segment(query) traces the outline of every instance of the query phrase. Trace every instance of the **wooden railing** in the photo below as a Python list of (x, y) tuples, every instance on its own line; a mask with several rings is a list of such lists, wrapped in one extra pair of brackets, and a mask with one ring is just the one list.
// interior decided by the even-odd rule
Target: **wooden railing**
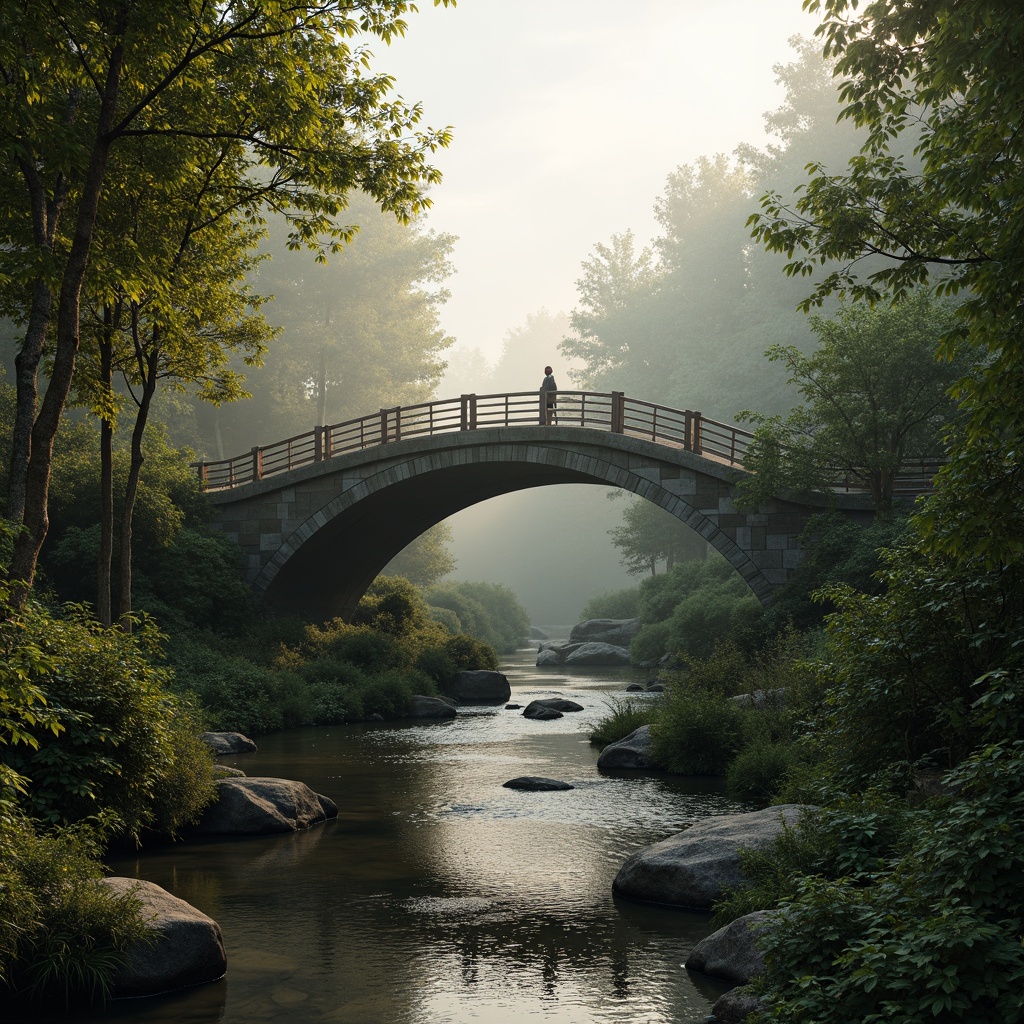
[[(193, 464), (208, 490), (223, 490), (247, 484), (354, 451), (371, 448), (406, 439), (456, 431), (542, 424), (544, 418), (543, 398), (533, 391), (518, 393), (482, 395), (473, 394), (411, 406), (387, 408), (370, 415), (322, 427), (271, 444), (254, 447), (247, 453), (223, 460), (205, 461)], [(700, 412), (673, 409), (628, 398), (620, 392), (604, 393), (558, 391), (553, 419), (555, 425), (580, 426), (644, 439), (693, 452), (727, 464), (741, 466), (743, 455), (753, 435), (748, 431), (703, 417)]]
[[(545, 414), (543, 393), (531, 392), (483, 395), (473, 394), (411, 406), (380, 409), (377, 413), (314, 429), (231, 458), (193, 463), (207, 491), (219, 491), (244, 485), (351, 452), (382, 446), (400, 440), (458, 431), (542, 424)], [(741, 468), (753, 433), (703, 416), (700, 412), (674, 409), (626, 397), (622, 392), (605, 393), (558, 391), (552, 424), (584, 427), (643, 439), (691, 452), (720, 463)], [(930, 489), (931, 478), (941, 463), (933, 461), (910, 468), (897, 479), (898, 494), (918, 494)], [(864, 491), (864, 483), (837, 477), (833, 490)]]

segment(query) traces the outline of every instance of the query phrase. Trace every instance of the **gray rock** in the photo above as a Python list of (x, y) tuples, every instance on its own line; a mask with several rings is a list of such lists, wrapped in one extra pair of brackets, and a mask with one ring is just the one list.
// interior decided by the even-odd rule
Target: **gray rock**
[(597, 763), (598, 769), (649, 769), (653, 767), (650, 751), (651, 744), (649, 732), (650, 727), (646, 725), (640, 727), (624, 738), (608, 745), (602, 750)]
[(539, 720), (550, 720), (563, 717), (563, 713), (555, 709), (547, 707), (539, 701), (531, 701), (523, 711), (523, 717)]
[(786, 702), (786, 687), (769, 690), (757, 690), (750, 693), (740, 694), (729, 699), (741, 707), (755, 710), (780, 709), (784, 707)]
[(518, 710), (522, 708), (522, 705), (515, 703), (509, 703), (505, 705), (505, 710)]
[(733, 988), (725, 993), (713, 1004), (712, 1012), (714, 1024), (743, 1024), (754, 1013), (762, 1008), (762, 1002), (745, 987)]
[(462, 704), (497, 704), (507, 702), (512, 694), (506, 675), (496, 671), (486, 670), (458, 671), (449, 690), (452, 697)]
[(584, 711), (584, 706), (574, 701), (563, 698), (544, 698), (531, 702), (542, 706), (547, 707), (560, 712), (573, 712)]
[(626, 688), (626, 692), (641, 692), (646, 690), (645, 686), (639, 683), (630, 683)]
[(557, 651), (550, 649), (544, 649), (539, 651), (536, 659), (536, 667), (559, 666), (562, 664), (562, 659)]
[(126, 963), (114, 980), (111, 992), (115, 998), (151, 996), (214, 981), (224, 976), (227, 962), (220, 927), (215, 921), (154, 883), (115, 876), (102, 879), (100, 883), (119, 895), (133, 891), (142, 904), (141, 913), (147, 929), (155, 938), (154, 943), (141, 942), (129, 947)]
[(326, 819), (333, 819), (338, 817), (339, 811), (337, 804), (330, 798), (322, 794), (316, 794), (317, 799), (324, 813)]
[(554, 791), (573, 790), (574, 786), (562, 781), (541, 777), (524, 776), (513, 779), (502, 784), (504, 788), (533, 791)]
[(597, 619), (587, 620), (574, 626), (570, 632), (570, 640), (577, 642), (596, 642), (628, 647), (633, 638), (639, 633), (641, 626), (639, 618), (629, 619)]
[(589, 642), (583, 644), (564, 658), (564, 665), (574, 665), (618, 666), (630, 664), (630, 653), (628, 648), (605, 643)]
[(792, 827), (809, 807), (804, 805), (783, 805), (747, 813), (721, 816), (702, 821), (663, 841), (644, 848), (631, 855), (621, 867), (613, 884), (613, 892), (638, 901), (666, 904), (690, 909), (707, 910), (719, 899), (725, 889), (739, 885), (743, 880), (739, 855), (740, 849), (761, 847), (770, 843), (783, 829), (785, 824)]
[(700, 941), (691, 952), (684, 965), (687, 969), (697, 971), (739, 985), (744, 985), (765, 970), (764, 960), (756, 945), (756, 939), (771, 927), (772, 920), (776, 912), (764, 910), (752, 913), (736, 919)]
[(408, 717), (423, 719), (448, 719), (456, 717), (457, 713), (454, 704), (442, 698), (422, 695), (412, 696), (408, 711)]
[(665, 688), (664, 684), (657, 682), (652, 682), (647, 687), (647, 692), (654, 693), (659, 693), (664, 692)]
[(246, 773), (240, 769), (215, 763), (212, 767), (212, 777), (215, 779), (233, 777), (245, 777)]
[(240, 835), (263, 835), (298, 831), (325, 820), (327, 815), (318, 795), (303, 783), (291, 780), (257, 777), (214, 780), (218, 795), (217, 801), (208, 807), (193, 831), (203, 834)]
[(218, 756), (222, 755), (253, 752), (257, 750), (255, 742), (239, 732), (202, 732), (200, 737)]

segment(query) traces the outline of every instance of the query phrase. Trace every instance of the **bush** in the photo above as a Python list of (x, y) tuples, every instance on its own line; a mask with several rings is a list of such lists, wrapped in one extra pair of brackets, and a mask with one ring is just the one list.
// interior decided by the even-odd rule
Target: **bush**
[(640, 613), (640, 587), (631, 587), (598, 595), (590, 599), (580, 614), (580, 621), (603, 618), (618, 619), (626, 619), (638, 617)]
[(426, 593), (426, 600), (433, 609), (445, 609), (456, 617), (462, 631), (490, 644), (502, 652), (511, 652), (518, 648), (529, 633), (530, 622), (528, 614), (508, 587), (498, 584), (478, 582), (457, 581), (433, 586)]
[(609, 713), (594, 724), (590, 734), (590, 744), (602, 747), (621, 740), (642, 726), (651, 724), (655, 717), (658, 704), (657, 700), (613, 697), (608, 701)]
[(791, 769), (798, 758), (798, 749), (795, 744), (759, 738), (743, 747), (728, 767), (726, 773), (727, 791), (733, 799), (766, 807), (782, 789), (786, 782)]
[(673, 772), (690, 775), (723, 775), (729, 763), (742, 746), (744, 714), (737, 704), (716, 690), (704, 690), (679, 682), (668, 686), (663, 696), (659, 714), (651, 729), (652, 753), (655, 762)]
[(102, 626), (81, 608), (69, 607), (61, 618), (30, 605), (20, 622), (23, 643), (44, 653), (49, 664), (36, 680), (63, 732), (59, 737), (48, 727), (37, 725), (27, 729), (36, 747), (11, 747), (5, 761), (28, 780), (23, 804), (32, 815), (51, 822), (74, 823), (108, 808), (116, 813), (126, 834), (137, 839), (142, 829), (148, 826), (172, 833), (196, 818), (213, 796), (211, 777), (212, 754), (195, 738), (200, 728), (197, 713), (190, 703), (168, 691), (169, 673), (153, 666), (161, 656), (159, 635), (150, 621), (139, 622), (134, 633)]
[(116, 973), (124, 963), (128, 946), (147, 937), (137, 898), (129, 894), (118, 895), (96, 883), (106, 873), (96, 858), (106, 833), (101, 828), (80, 824), (43, 833), (22, 812), (5, 812), (0, 830), (0, 998), (29, 1003), (62, 1003), (67, 1007), (106, 1001)]

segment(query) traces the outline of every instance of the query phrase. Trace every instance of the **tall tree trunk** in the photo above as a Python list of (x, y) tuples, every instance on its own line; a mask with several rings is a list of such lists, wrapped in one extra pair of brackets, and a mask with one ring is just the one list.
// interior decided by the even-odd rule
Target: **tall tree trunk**
[[(16, 537), (8, 574), (13, 583), (11, 604), (15, 612), (23, 607), (34, 579), (39, 553), (48, 531), (48, 496), (54, 441), (71, 386), (79, 343), (79, 318), (81, 293), (88, 264), (110, 147), (124, 53), (122, 43), (117, 41), (112, 50), (103, 92), (96, 132), (88, 167), (82, 184), (74, 235), (65, 265), (59, 293), (53, 366), (49, 382), (30, 435), (30, 449), (25, 475), (25, 496), (22, 520), (24, 528)], [(114, 34), (118, 38), (123, 35), (128, 8), (122, 4), (120, 31)]]
[(129, 618), (132, 608), (132, 521), (144, 457), (142, 447), (142, 442), (153, 396), (156, 389), (159, 358), (158, 329), (154, 328), (153, 337), (153, 346), (148, 354), (144, 354), (137, 342), (136, 347), (142, 385), (138, 411), (132, 433), (130, 462), (120, 528), (119, 561), (119, 620), (123, 630), (130, 631), (131, 625)]
[[(100, 418), (100, 450), (101, 530), (97, 572), (98, 585), (97, 594), (97, 614), (103, 625), (110, 626), (113, 622), (112, 599), (113, 514), (112, 420), (105, 415)], [(111, 310), (108, 306), (104, 311), (104, 332), (99, 341), (100, 357), (100, 387), (108, 396), (112, 391), (112, 341), (113, 319)]]

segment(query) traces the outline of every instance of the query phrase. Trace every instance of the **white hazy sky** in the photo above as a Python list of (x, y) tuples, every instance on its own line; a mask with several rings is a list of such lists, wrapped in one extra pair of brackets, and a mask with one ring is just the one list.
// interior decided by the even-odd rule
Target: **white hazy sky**
[(451, 299), (443, 314), (444, 326), (462, 348), (479, 348), (493, 360), (506, 333), (537, 310), (568, 311), (575, 305), (580, 266), (595, 244), (630, 228), (645, 242), (657, 232), (651, 208), (671, 170), (704, 154), (732, 151), (739, 142), (764, 143), (763, 114), (781, 101), (772, 66), (793, 59), (787, 40), (796, 33), (811, 36), (818, 20), (802, 11), (800, 0), (460, 0), (456, 9), (434, 8), (430, 0), (420, 0), (420, 13), (411, 15), (409, 35), (390, 47), (376, 43), (374, 67), (396, 76), (398, 94), (424, 103), (426, 124), (454, 127), (454, 144), (435, 158), (445, 180), (434, 192), (429, 226), (458, 236)]

